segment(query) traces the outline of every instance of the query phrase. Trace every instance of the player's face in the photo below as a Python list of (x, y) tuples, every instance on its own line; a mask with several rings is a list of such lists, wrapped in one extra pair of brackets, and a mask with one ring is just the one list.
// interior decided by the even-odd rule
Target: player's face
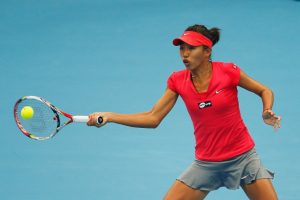
[(184, 43), (180, 45), (180, 55), (182, 60), (186, 67), (187, 68), (191, 70), (195, 69), (199, 67), (209, 60), (210, 54), (210, 49), (205, 48), (202, 46), (197, 46), (197, 47), (189, 45), (185, 43)]

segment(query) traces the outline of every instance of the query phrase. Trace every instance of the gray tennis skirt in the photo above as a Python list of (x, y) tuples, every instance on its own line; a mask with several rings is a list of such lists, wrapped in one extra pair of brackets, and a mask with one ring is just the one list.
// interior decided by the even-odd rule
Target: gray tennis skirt
[(263, 166), (257, 153), (254, 147), (253, 149), (243, 154), (228, 160), (220, 162), (211, 162), (196, 160), (183, 172), (177, 180), (182, 182), (192, 188), (202, 190), (208, 191), (212, 191), (217, 189), (221, 187), (225, 187), (229, 189), (237, 189), (241, 186), (245, 184), (249, 184), (258, 179), (274, 179), (274, 173), (268, 170)]

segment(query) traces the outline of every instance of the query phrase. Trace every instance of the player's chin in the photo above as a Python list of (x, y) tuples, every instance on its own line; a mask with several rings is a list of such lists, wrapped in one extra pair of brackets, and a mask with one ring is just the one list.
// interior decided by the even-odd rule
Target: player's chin
[(191, 70), (195, 69), (194, 65), (193, 65), (190, 63), (185, 63), (185, 65), (186, 69)]

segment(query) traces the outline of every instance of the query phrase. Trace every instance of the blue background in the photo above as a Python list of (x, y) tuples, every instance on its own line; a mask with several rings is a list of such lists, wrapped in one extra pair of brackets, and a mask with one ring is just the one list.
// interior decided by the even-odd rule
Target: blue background
[[(32, 0), (0, 0), (0, 122), (1, 129), (0, 150), (0, 198), (5, 200), (26, 199), (58, 200), (67, 199), (96, 199), (109, 200), (122, 199), (135, 200), (142, 199), (146, 200), (161, 199), (179, 174), (190, 164), (194, 157), (194, 141), (192, 124), (181, 99), (157, 129), (136, 129), (114, 124), (110, 124), (100, 129), (79, 124), (73, 124), (65, 128), (52, 140), (40, 142), (31, 140), (23, 136), (15, 124), (13, 117), (13, 107), (16, 100), (25, 95), (34, 95), (43, 97), (64, 110), (73, 114), (88, 114), (95, 111), (111, 111), (123, 113), (131, 113), (149, 110), (163, 93), (166, 87), (166, 80), (173, 71), (184, 68), (178, 53), (178, 48), (171, 45), (172, 39), (180, 35), (186, 27), (197, 23), (206, 25), (210, 28), (216, 26), (222, 29), (221, 40), (213, 49), (213, 60), (229, 62), (234, 62), (252, 77), (273, 89), (275, 96), (274, 110), (283, 117), (282, 128), (275, 133), (272, 128), (263, 124), (261, 117), (261, 100), (253, 94), (239, 89), (241, 111), (244, 119), (256, 142), (258, 150), (265, 166), (276, 172), (274, 183), (280, 199), (289, 200), (299, 199), (299, 171), (300, 163), (299, 158), (300, 142), (298, 129), (299, 103), (299, 62), (300, 2), (291, 0), (254, 0), (250, 1), (192, 0), (187, 1), (171, 0), (98, 0), (46, 0), (42, 1)], [(224, 188), (209, 194), (207, 199), (247, 199), (242, 190), (231, 191)]]

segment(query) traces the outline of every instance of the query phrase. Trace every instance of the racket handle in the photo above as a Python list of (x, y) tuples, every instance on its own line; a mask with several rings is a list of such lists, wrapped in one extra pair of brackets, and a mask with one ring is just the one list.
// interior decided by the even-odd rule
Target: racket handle
[(89, 116), (73, 116), (72, 118), (74, 122), (81, 122), (85, 123), (89, 121)]
[[(72, 118), (74, 122), (81, 122), (85, 123), (89, 121), (89, 116), (73, 116)], [(101, 125), (103, 121), (103, 117), (99, 116), (97, 119), (96, 123), (100, 125), (100, 123)]]

